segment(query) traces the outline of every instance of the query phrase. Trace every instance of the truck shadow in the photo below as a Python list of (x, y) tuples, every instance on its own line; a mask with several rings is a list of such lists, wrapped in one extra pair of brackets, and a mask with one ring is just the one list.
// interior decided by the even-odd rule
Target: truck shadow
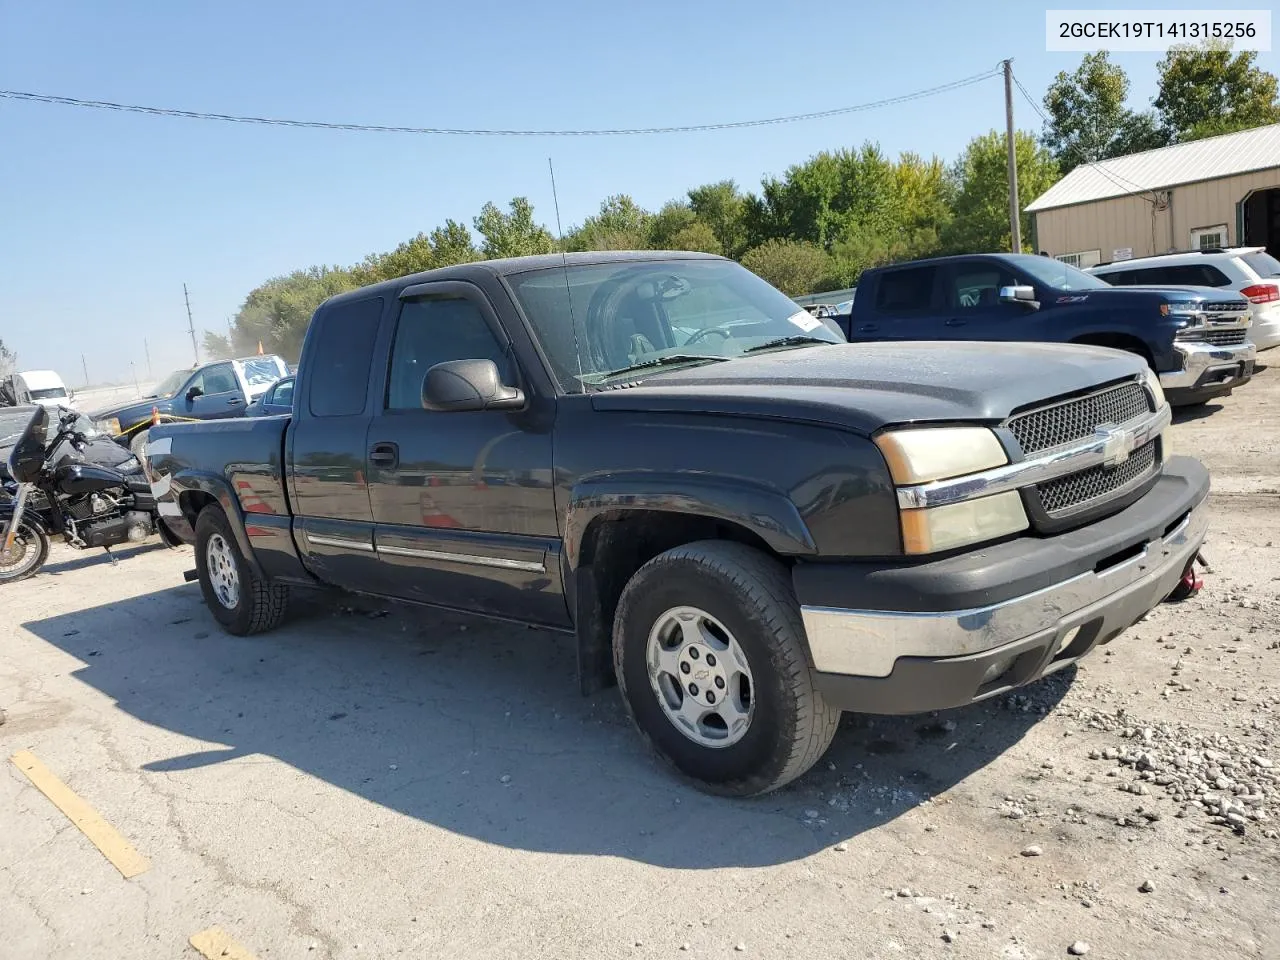
[(688, 869), (769, 865), (793, 861), (896, 819), (960, 782), (1014, 745), (1067, 690), (1071, 670), (1027, 690), (1028, 701), (1015, 710), (984, 704), (925, 718), (847, 717), (830, 752), (811, 773), (787, 789), (752, 801), (710, 798), (675, 778), (643, 749), (613, 690), (585, 699), (577, 692), (573, 640), (563, 635), (364, 599), (310, 600), (278, 632), (254, 638), (223, 635), (204, 607), (197, 585), (187, 585), (26, 624), (24, 628), (85, 663), (73, 673), (139, 721), (208, 743), (209, 748), (147, 764), (142, 769), (174, 777), (254, 754), (267, 755), (362, 798), (458, 834), (503, 846), (534, 851), (613, 856), (659, 866)]

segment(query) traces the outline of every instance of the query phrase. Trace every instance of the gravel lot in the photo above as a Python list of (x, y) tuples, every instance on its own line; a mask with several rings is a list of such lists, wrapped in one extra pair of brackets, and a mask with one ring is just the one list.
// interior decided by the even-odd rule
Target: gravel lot
[(191, 554), (143, 546), (113, 567), (100, 555), (59, 548), (44, 575), (3, 590), (0, 618), (0, 741), (6, 756), (28, 749), (147, 858), (150, 868), (127, 881), (11, 762), (0, 777), (0, 958), (197, 957), (187, 939), (216, 925), (257, 958), (974, 957), (1020, 959), (1062, 957), (1279, 957), (1280, 746), (1276, 720), (1280, 694), (1280, 452), (1280, 364), (1231, 397), (1179, 418), (1174, 445), (1207, 461), (1216, 481), (1206, 590), (1187, 604), (1167, 605), (1074, 671), (998, 703), (910, 719), (848, 717), (827, 759), (798, 785), (757, 802), (712, 800), (674, 781), (643, 752), (613, 693), (578, 697), (569, 638), (365, 601), (314, 604), (272, 635), (241, 640), (220, 634), (184, 573)]

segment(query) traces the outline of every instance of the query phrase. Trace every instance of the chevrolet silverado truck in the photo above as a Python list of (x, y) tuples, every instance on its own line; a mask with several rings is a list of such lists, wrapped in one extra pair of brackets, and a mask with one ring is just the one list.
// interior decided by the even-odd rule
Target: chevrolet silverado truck
[(1241, 294), (1204, 287), (1116, 287), (1051, 257), (1015, 254), (985, 254), (938, 258), (867, 270), (862, 274), (851, 312), (838, 318), (848, 339), (853, 341), (946, 340), (1021, 341), (1089, 344), (1125, 350), (1143, 358), (1157, 375), (1172, 406), (1198, 405), (1229, 393), (1252, 377), (1257, 347), (1249, 341), (1250, 304)]
[(635, 725), (665, 760), (708, 791), (741, 796), (763, 793), (795, 779), (818, 760), (833, 738), (841, 711), (908, 714), (978, 702), (1062, 669), (1114, 638), (1169, 595), (1189, 571), (1205, 534), (1208, 473), (1197, 460), (1166, 455), (1163, 432), (1171, 417), (1158, 380), (1140, 358), (1108, 348), (1038, 344), (851, 343), (743, 267), (715, 256), (647, 253), (572, 254), (469, 263), (390, 281), (334, 297), (318, 307), (306, 335), (289, 415), (153, 427), (146, 458), (162, 517), (195, 550), (196, 578), (213, 617), (235, 636), (275, 628), (294, 589), (329, 586), (572, 633), (584, 694), (617, 683)]
[(151, 427), (157, 423), (227, 418), (243, 416), (248, 408), (264, 395), (273, 384), (289, 372), (284, 359), (274, 355), (257, 355), (239, 359), (215, 361), (204, 365), (173, 372), (157, 385), (152, 394), (92, 412), (90, 416), (96, 428), (139, 455), (144, 451)]

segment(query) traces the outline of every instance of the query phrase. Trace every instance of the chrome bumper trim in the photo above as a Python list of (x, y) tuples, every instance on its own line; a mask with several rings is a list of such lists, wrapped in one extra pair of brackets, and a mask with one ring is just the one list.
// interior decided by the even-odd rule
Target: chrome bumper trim
[(1063, 631), (1099, 613), (1096, 607), (1125, 597), (1183, 569), (1199, 549), (1208, 528), (1207, 499), (1200, 502), (1174, 531), (1147, 544), (1141, 553), (1097, 574), (1091, 571), (1027, 595), (986, 607), (944, 612), (904, 612), (805, 606), (801, 611), (815, 669), (820, 672), (869, 677), (888, 677), (899, 657), (947, 658), (983, 652), (1056, 628)]
[(1186, 342), (1174, 344), (1175, 349), (1183, 358), (1182, 370), (1159, 373), (1160, 386), (1165, 390), (1194, 387), (1206, 371), (1219, 367), (1233, 366), (1241, 362), (1256, 359), (1257, 347), (1252, 342), (1226, 347), (1206, 343)]
[(1109, 462), (1118, 462), (1159, 435), (1172, 421), (1170, 406), (1164, 404), (1156, 411), (1114, 430), (1100, 431), (1093, 438), (1071, 446), (1049, 451), (1026, 460), (971, 475), (900, 488), (896, 491), (900, 509), (913, 509), (943, 505), (978, 498), (1045, 482)]

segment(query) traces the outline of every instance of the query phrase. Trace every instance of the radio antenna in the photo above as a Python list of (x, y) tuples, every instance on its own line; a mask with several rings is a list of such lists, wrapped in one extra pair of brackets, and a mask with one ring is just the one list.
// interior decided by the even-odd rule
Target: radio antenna
[(562, 259), (562, 268), (568, 302), (573, 340), (577, 362), (579, 382), (585, 392), (585, 384), (582, 379), (583, 375), (583, 364), (567, 262), (567, 253), (565, 249), (564, 237), (562, 228), (556, 183), (552, 158), (548, 156), (548, 161), (556, 220), (558, 240)]

